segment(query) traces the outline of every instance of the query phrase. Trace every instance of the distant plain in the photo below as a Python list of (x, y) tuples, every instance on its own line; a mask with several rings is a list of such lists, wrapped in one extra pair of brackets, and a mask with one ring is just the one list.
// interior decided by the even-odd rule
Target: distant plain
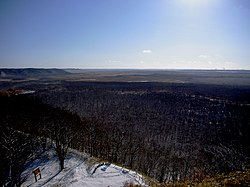
[(250, 71), (246, 70), (147, 70), (129, 69), (125, 70), (91, 69), (65, 69), (66, 74), (58, 73), (45, 74), (41, 73), (37, 74), (28, 74), (24, 76), (0, 76), (0, 82), (23, 82), (41, 80), (58, 80), (84, 82), (156, 82), (175, 83), (179, 83), (204, 84), (227, 85), (250, 86)]

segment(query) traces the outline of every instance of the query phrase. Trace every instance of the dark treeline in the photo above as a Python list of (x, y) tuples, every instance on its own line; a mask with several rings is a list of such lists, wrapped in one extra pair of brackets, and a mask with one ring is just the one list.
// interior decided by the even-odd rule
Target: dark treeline
[[(37, 86), (35, 97), (19, 96), (4, 98), (1, 102), (1, 108), (5, 108), (1, 113), (3, 121), (1, 128), (9, 127), (36, 137), (46, 144), (45, 138), (49, 138), (55, 141), (59, 157), (65, 157), (64, 152), (69, 146), (88, 153), (94, 156), (117, 163), (141, 172), (162, 182), (174, 182), (174, 181), (199, 179), (220, 173), (246, 169), (249, 163), (250, 149), (249, 145), (250, 135), (250, 107), (249, 88), (229, 87), (221, 86), (151, 83), (73, 83), (62, 82), (62, 83)], [(36, 96), (40, 99), (44, 104), (37, 100)], [(63, 169), (63, 161), (59, 164)], [(29, 85), (29, 89), (34, 86)]]
[(69, 112), (44, 104), (37, 99), (26, 95), (15, 95), (19, 93), (13, 90), (0, 93), (0, 117), (1, 121), (0, 126), (1, 129), (0, 134), (0, 156), (1, 160), (0, 165), (0, 186), (20, 186), (25, 180), (25, 176), (21, 175), (25, 168), (27, 161), (29, 161), (36, 157), (38, 152), (45, 151), (47, 147), (52, 146), (54, 147), (58, 157), (60, 166), (60, 170), (64, 168), (64, 160), (66, 156), (68, 147), (74, 147), (74, 139), (79, 139), (79, 135), (84, 136), (86, 122), (82, 120), (76, 115), (74, 115)]
[(92, 155), (115, 162), (142, 172), (162, 182), (173, 182), (179, 180), (190, 180), (229, 171), (244, 169), (249, 163), (250, 148), (249, 150), (250, 130), (250, 89), (245, 87), (221, 86), (215, 86), (192, 84), (137, 83), (64, 83), (47, 88), (36, 94), (45, 102), (77, 114), (83, 119), (89, 119), (92, 123), (87, 129), (87, 136), (81, 137), (77, 146), (79, 150), (88, 152)]

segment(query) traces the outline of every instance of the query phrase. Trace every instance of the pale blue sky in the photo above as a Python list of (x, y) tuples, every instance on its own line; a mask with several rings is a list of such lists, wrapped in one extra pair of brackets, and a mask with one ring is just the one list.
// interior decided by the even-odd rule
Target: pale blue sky
[(213, 69), (217, 68), (236, 69), (250, 69), (250, 0), (39, 0), (0, 0), (0, 67), (34, 67), (83, 68), (162, 68), (166, 69), (181, 68)]

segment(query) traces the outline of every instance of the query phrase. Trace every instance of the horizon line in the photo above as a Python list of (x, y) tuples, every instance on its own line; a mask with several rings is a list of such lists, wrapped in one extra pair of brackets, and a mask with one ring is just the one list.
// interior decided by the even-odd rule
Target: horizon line
[(0, 69), (52, 69), (69, 70), (164, 70), (162, 71), (167, 70), (201, 70), (212, 71), (210, 70), (217, 71), (250, 71), (250, 69), (246, 69), (242, 68), (236, 69), (218, 68), (203, 68), (205, 69), (199, 68), (86, 68), (68, 67), (0, 67)]

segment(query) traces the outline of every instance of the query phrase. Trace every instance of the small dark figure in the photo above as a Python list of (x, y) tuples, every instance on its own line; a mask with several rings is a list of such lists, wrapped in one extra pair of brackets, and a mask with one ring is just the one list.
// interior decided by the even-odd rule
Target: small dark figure
[(37, 183), (37, 177), (39, 174), (40, 178), (38, 179), (41, 179), (41, 173), (39, 168), (37, 168), (33, 170), (34, 178), (35, 176), (35, 180)]

